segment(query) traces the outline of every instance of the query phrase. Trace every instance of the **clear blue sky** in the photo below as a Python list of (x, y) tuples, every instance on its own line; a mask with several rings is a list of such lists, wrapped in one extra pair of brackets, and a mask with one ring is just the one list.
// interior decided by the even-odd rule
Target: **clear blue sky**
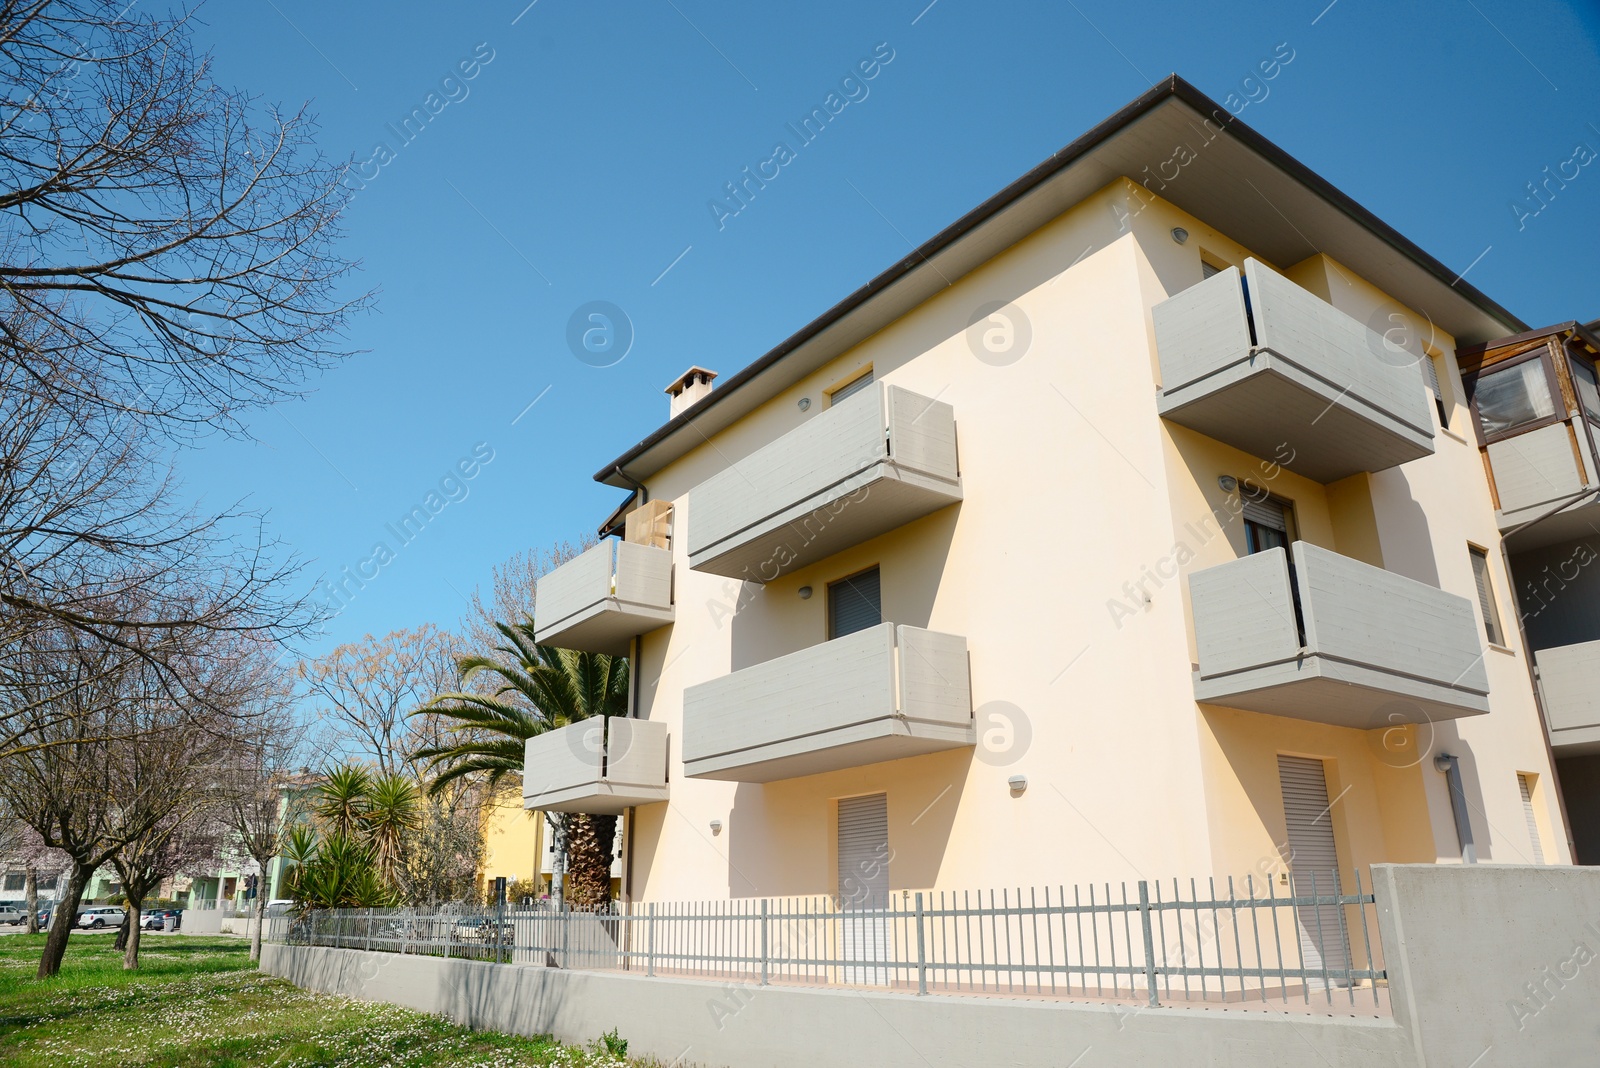
[[(347, 253), (364, 261), (359, 283), (380, 290), (376, 311), (356, 321), (350, 343), (366, 352), (321, 379), (312, 398), (255, 416), (256, 443), (212, 442), (180, 459), (191, 490), (215, 508), (246, 497), (317, 573), (357, 567), (390, 529), (482, 441), (494, 454), (332, 624), (322, 647), (402, 626), (458, 620), (467, 594), (509, 553), (590, 532), (621, 498), (588, 476), (665, 420), (664, 385), (693, 362), (730, 374), (1171, 71), (1220, 101), (1283, 43), (1295, 54), (1242, 118), (1456, 270), (1474, 263), (1468, 279), (1530, 324), (1600, 316), (1600, 162), (1589, 166), (1521, 229), (1511, 205), (1583, 143), (1600, 154), (1600, 16), (1595, 5), (1458, 0), (1404, 6), (1365, 0), (1151, 4), (1090, 0), (1046, 4), (953, 0), (756, 6), (724, 0), (536, 1), (358, 4), (265, 0), (209, 5), (199, 37), (214, 52), (216, 79), (292, 107), (310, 101), (329, 156), (367, 162), (380, 141), (394, 152), (349, 206)], [(827, 130), (721, 230), (707, 203), (746, 166), (754, 167), (881, 42), (894, 54)], [(591, 300), (623, 308), (634, 329), (631, 351), (615, 366), (591, 367), (568, 349), (568, 319)], [(433, 94), (448, 102), (409, 145), (390, 129)], [(474, 77), (446, 83), (463, 60)]]

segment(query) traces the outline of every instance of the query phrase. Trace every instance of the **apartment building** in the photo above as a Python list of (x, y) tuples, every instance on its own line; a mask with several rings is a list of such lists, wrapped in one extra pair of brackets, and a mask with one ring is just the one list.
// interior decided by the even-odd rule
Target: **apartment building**
[(1556, 766), (1579, 864), (1600, 864), (1600, 570), (1593, 566), (1600, 557), (1600, 453), (1596, 448), (1600, 409), (1596, 362), (1600, 355), (1600, 323), (1570, 322), (1517, 334), (1458, 350), (1473, 415), (1472, 426), (1481, 450), (1514, 583), (1514, 610), (1524, 629), (1539, 680)]
[[(1286, 887), (1384, 862), (1570, 863), (1571, 848), (1527, 647), (1516, 618), (1505, 538), (1521, 502), (1507, 478), (1540, 479), (1557, 449), (1488, 446), (1495, 481), (1485, 478), (1480, 370), (1527, 325), (1176, 76), (1091, 130), (735, 375), (696, 366), (669, 387), (669, 420), (594, 476), (630, 493), (595, 547), (539, 582), (539, 641), (631, 657), (632, 715), (601, 726), (581, 723), (528, 742), (524, 789), (527, 808), (624, 814), (622, 893), (635, 901), (833, 893), (860, 902), (925, 888), (1016, 887), (1212, 875)], [(1542, 560), (1531, 537), (1508, 545), (1519, 577)], [(1557, 651), (1578, 634), (1538, 645), (1548, 693)]]

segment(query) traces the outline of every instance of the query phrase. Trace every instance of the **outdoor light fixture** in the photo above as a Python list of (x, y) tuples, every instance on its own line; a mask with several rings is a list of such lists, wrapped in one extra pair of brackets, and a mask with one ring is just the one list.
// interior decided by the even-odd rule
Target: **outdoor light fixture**
[(723, 822), (719, 819), (712, 819), (709, 825), (713, 835), (720, 835), (723, 827)]
[(811, 405), (811, 401), (809, 397), (801, 397), (797, 403), (799, 410), (803, 412), (808, 410)]
[(1018, 774), (1008, 778), (1008, 785), (1013, 792), (1018, 793), (1022, 793), (1027, 789), (1028, 781), (1025, 775)]
[(1223, 475), (1218, 478), (1218, 486), (1226, 493), (1232, 493), (1236, 491), (1238, 487), (1237, 479), (1229, 475)]
[(1181, 227), (1174, 227), (1171, 231), (1171, 235), (1174, 241), (1181, 245), (1187, 241), (1189, 234), (1185, 228)]
[(813, 590), (811, 586), (807, 585), (805, 586), (801, 586), (798, 590), (798, 596), (803, 600), (809, 599), (812, 596)]

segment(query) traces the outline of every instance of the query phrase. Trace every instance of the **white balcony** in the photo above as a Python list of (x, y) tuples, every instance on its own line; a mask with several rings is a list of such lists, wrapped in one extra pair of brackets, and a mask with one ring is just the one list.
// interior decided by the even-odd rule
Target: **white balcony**
[(683, 753), (688, 776), (746, 782), (764, 782), (815, 774), (975, 744), (965, 638), (887, 623), (687, 688), (684, 697)]
[(1600, 640), (1571, 645), (1541, 649), (1535, 656), (1552, 745), (1562, 755), (1585, 753), (1600, 753)]
[(1162, 417), (1259, 457), (1269, 458), (1324, 484), (1358, 472), (1390, 468), (1433, 453), (1433, 421), (1421, 365), (1390, 349), (1380, 335), (1252, 259), (1244, 261), (1248, 298), (1238, 268), (1230, 268), (1156, 305), (1153, 315), (1163, 386), (1159, 406)]
[(561, 648), (615, 655), (627, 654), (630, 638), (671, 623), (674, 617), (671, 551), (609, 538), (538, 579), (536, 589), (536, 642)]
[(1600, 505), (1594, 495), (1600, 480), (1591, 447), (1591, 434), (1600, 438), (1600, 427), (1577, 417), (1488, 443), (1487, 454), (1499, 505), (1498, 526), (1505, 533), (1539, 520), (1519, 535), (1514, 543), (1519, 551), (1591, 535), (1600, 521)]
[(629, 807), (667, 801), (668, 732), (665, 723), (614, 717), (582, 721), (530, 738), (525, 747), (523, 790), (525, 808), (544, 811), (602, 814), (619, 814)]
[(1294, 542), (1291, 557), (1280, 547), (1194, 573), (1189, 582), (1199, 661), (1194, 684), (1196, 701), (1362, 729), (1458, 718), (1488, 712), (1488, 684), (1481, 633), (1468, 600), (1304, 542)]
[(880, 382), (813, 416), (792, 431), (691, 489), (688, 499), (689, 562), (694, 570), (764, 583), (961, 500), (953, 410), (950, 405)]

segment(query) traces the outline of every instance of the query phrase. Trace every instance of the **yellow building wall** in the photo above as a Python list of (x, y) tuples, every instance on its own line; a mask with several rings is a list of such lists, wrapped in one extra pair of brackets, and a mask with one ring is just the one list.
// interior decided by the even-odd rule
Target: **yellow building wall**
[(519, 879), (530, 884), (538, 881), (543, 847), (544, 820), (541, 814), (524, 809), (520, 790), (512, 789), (501, 793), (485, 806), (484, 816), (485, 838), (483, 862), (480, 884), (487, 886), (496, 878)]
[[(1273, 872), (1284, 836), (1276, 754), (1318, 756), (1327, 766), (1342, 863), (1450, 859), (1457, 855), (1447, 790), (1430, 757), (1442, 748), (1461, 756), (1482, 859), (1519, 861), (1512, 829), (1521, 826), (1515, 770), (1550, 775), (1520, 646), (1488, 651), (1492, 713), (1471, 719), (1372, 733), (1195, 704), (1187, 575), (1244, 553), (1242, 524), (1212, 519), (1225, 497), (1218, 476), (1253, 479), (1293, 502), (1302, 539), (1473, 598), (1467, 540), (1491, 549), (1503, 606), (1512, 603), (1499, 570), (1498, 537), (1478, 455), (1463, 437), (1441, 431), (1435, 457), (1326, 486), (1159, 419), (1159, 371), (1150, 308), (1200, 279), (1200, 256), (1238, 265), (1251, 251), (1121, 178), (889, 326), (801, 380), (647, 481), (652, 499), (673, 501), (676, 623), (641, 637), (636, 670), (643, 712), (681, 738), (684, 688), (827, 640), (825, 584), (875, 564), (881, 568), (884, 619), (967, 636), (979, 732), (996, 706), (1017, 711), (1027, 740), (998, 757), (981, 747), (762, 785), (686, 779), (674, 740), (670, 802), (636, 811), (631, 893), (640, 900), (834, 892), (834, 818), (838, 798), (881, 791), (888, 794), (892, 889), (1017, 886)], [(877, 377), (955, 406), (964, 501), (761, 587), (690, 570), (686, 556), (690, 488), (800, 424), (830, 390), (869, 366)], [(1285, 273), (1363, 322), (1389, 313), (1387, 297), (1323, 256), (1288, 266)], [(976, 308), (999, 300), (1021, 310), (1031, 327), (1032, 347), (1011, 363), (979, 360), (968, 335)], [(1438, 334), (1427, 341), (1453, 358), (1454, 340)], [(1169, 236), (1175, 225), (1190, 231), (1183, 246)], [(1466, 419), (1451, 383), (1457, 428)]]

